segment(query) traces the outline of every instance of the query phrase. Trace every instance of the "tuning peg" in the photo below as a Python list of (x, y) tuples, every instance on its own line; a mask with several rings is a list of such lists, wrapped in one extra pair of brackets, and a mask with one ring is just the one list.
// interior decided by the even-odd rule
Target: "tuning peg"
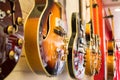
[(20, 17), (18, 17), (16, 21), (17, 24), (19, 25), (23, 25), (23, 19)]
[(12, 50), (9, 52), (9, 57), (12, 61), (14, 58), (15, 52)]
[(9, 52), (9, 57), (12, 61), (13, 60), (17, 61), (18, 59), (18, 57), (16, 53), (12, 50)]
[(22, 46), (23, 42), (23, 39), (18, 39), (17, 42), (18, 46)]
[(15, 28), (11, 25), (8, 26), (8, 27), (4, 29), (4, 32), (8, 34), (9, 35), (16, 33), (15, 32)]

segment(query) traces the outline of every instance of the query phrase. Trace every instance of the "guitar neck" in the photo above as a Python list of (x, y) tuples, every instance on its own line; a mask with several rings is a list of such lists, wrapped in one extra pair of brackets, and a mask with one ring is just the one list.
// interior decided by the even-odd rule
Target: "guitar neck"
[(114, 18), (113, 20), (114, 17), (110, 9), (111, 8), (108, 8), (109, 16), (111, 16), (111, 20), (112, 30), (112, 39), (114, 39)]
[(94, 16), (94, 25), (95, 29), (94, 27), (94, 33), (98, 35), (99, 35), (99, 17), (98, 12), (99, 12), (98, 8), (98, 4), (96, 0), (94, 0), (93, 3), (93, 11), (95, 15)]

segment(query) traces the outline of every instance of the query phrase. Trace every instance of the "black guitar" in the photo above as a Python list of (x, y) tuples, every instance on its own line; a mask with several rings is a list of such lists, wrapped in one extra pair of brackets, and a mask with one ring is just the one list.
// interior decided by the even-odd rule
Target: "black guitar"
[(69, 52), (67, 59), (67, 65), (69, 73), (72, 78), (78, 79), (82, 79), (84, 76), (85, 67), (84, 66), (84, 58), (85, 48), (84, 44), (85, 46), (84, 38), (83, 33), (84, 35), (84, 30), (83, 26), (80, 25), (80, 23), (79, 14), (75, 13), (72, 13), (71, 24), (72, 33), (70, 39), (69, 43), (68, 44), (68, 54)]

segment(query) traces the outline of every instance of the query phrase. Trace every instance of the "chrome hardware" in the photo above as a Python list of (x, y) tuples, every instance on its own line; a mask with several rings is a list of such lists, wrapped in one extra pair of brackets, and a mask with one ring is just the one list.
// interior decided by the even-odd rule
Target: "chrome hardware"
[(17, 61), (18, 60), (18, 56), (12, 49), (9, 53), (9, 57), (12, 61), (13, 60)]

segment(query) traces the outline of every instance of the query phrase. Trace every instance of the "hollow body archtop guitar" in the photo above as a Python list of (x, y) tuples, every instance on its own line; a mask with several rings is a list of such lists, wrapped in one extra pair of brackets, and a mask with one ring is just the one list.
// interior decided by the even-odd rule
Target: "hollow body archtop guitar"
[(35, 0), (35, 4), (33, 9), (28, 18), (25, 25), (25, 47), (26, 55), (28, 62), (30, 65), (30, 66), (35, 73), (40, 74), (44, 72), (49, 76), (57, 75), (61, 73), (64, 67), (65, 61), (66, 46), (65, 39), (67, 26), (65, 24), (64, 26), (64, 21), (62, 19), (62, 7), (60, 3), (53, 0)]

